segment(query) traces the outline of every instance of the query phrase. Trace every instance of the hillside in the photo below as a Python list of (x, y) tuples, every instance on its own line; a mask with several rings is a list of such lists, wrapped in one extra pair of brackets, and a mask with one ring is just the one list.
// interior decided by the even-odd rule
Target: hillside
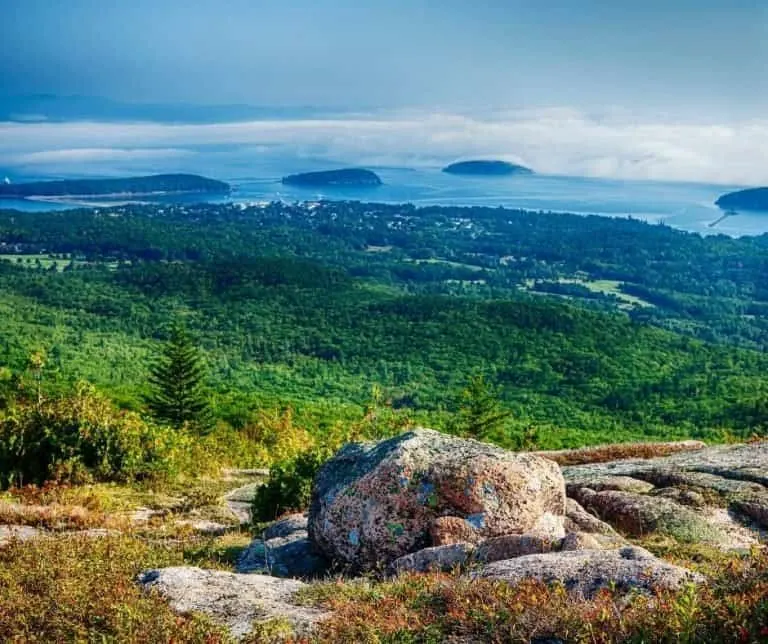
[(498, 160), (471, 160), (451, 164), (443, 168), (442, 172), (457, 175), (484, 176), (528, 175), (533, 174), (532, 170), (526, 167)]
[(160, 194), (228, 193), (231, 187), (223, 182), (196, 175), (182, 174), (165, 174), (139, 177), (108, 179), (88, 179), (35, 182), (16, 184), (0, 184), (0, 197), (55, 197), (76, 196), (80, 197), (101, 196), (136, 196)]
[[(543, 446), (559, 447), (642, 437), (718, 436), (722, 430), (747, 433), (768, 420), (764, 400), (768, 399), (768, 364), (762, 353), (709, 344), (643, 323), (656, 317), (662, 326), (677, 318), (694, 335), (697, 323), (713, 334), (706, 309), (684, 316), (672, 306), (683, 296), (673, 289), (667, 303), (627, 310), (614, 294), (596, 294), (597, 299), (541, 295), (525, 286), (529, 275), (556, 278), (559, 271), (570, 274), (598, 261), (612, 274), (630, 273), (650, 280), (645, 298), (687, 280), (691, 289), (709, 283), (711, 313), (734, 331), (708, 276), (717, 274), (730, 299), (740, 287), (752, 293), (750, 261), (758, 276), (764, 252), (746, 241), (704, 239), (634, 222), (510, 213), (500, 221), (497, 211), (450, 209), (410, 210), (404, 207), (329, 203), (313, 208), (280, 205), (243, 209), (228, 205), (120, 207), (108, 217), (85, 210), (43, 214), (0, 213), (2, 309), (8, 334), (0, 341), (2, 362), (14, 372), (22, 372), (34, 348), (45, 347), (52, 359), (46, 385), (64, 390), (79, 377), (94, 382), (130, 407), (140, 408), (149, 352), (163, 336), (162, 328), (180, 312), (206, 351), (220, 416), (239, 426), (253, 408), (292, 405), (312, 427), (356, 417), (369, 402), (373, 385), (396, 409), (429, 425), (443, 427), (468, 374), (483, 370), (502, 388), (503, 399), (513, 413), (509, 436), (498, 435), (499, 442), (515, 440), (513, 430), (536, 424)], [(518, 222), (528, 232), (517, 252), (529, 259), (520, 263), (480, 257), (477, 243), (490, 252), (488, 235), (476, 233), (500, 222)], [(762, 317), (744, 321), (746, 331), (759, 339)], [(604, 234), (613, 239), (610, 256), (598, 247)], [(453, 260), (422, 259), (427, 248)], [(498, 233), (492, 238), (509, 252), (510, 246)], [(471, 211), (475, 229), (461, 223)], [(458, 216), (455, 233), (447, 221)], [(668, 257), (668, 267), (651, 254)], [(568, 255), (568, 248), (579, 248), (578, 257)], [(365, 241), (382, 244), (370, 251)], [(505, 234), (521, 240), (514, 228)]]
[(353, 187), (358, 186), (377, 186), (382, 184), (381, 180), (376, 173), (369, 170), (351, 168), (345, 169), (303, 173), (285, 176), (282, 180), (283, 184), (290, 185), (312, 187), (337, 186)]

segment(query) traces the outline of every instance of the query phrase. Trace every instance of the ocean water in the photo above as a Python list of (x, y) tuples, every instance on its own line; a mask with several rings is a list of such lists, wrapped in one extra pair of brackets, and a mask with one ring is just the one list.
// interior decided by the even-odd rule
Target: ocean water
[[(539, 175), (503, 177), (467, 177), (443, 174), (437, 169), (373, 168), (382, 179), (385, 185), (362, 188), (329, 188), (317, 189), (282, 185), (279, 178), (297, 167), (260, 167), (258, 176), (243, 175), (226, 178), (214, 172), (209, 174), (228, 181), (236, 188), (228, 198), (211, 198), (211, 202), (236, 202), (245, 203), (281, 200), (292, 202), (324, 199), (395, 203), (412, 203), (418, 206), (438, 205), (508, 207), (560, 213), (594, 214), (617, 217), (631, 217), (703, 234), (723, 234), (731, 236), (754, 235), (768, 232), (768, 213), (740, 213), (716, 223), (724, 213), (713, 204), (719, 196), (741, 187), (704, 184), (613, 180)], [(0, 208), (16, 208), (27, 211), (49, 211), (77, 205), (24, 200), (0, 200)], [(201, 201), (196, 196), (182, 201)], [(157, 201), (180, 201), (176, 197)], [(93, 203), (100, 205), (105, 202), (102, 198)]]

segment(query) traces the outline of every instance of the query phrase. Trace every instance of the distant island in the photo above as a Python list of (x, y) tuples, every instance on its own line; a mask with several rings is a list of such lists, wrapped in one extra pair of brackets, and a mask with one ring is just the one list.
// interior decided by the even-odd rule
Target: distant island
[(0, 198), (46, 197), (51, 198), (62, 197), (129, 196), (133, 197), (163, 194), (229, 193), (231, 187), (227, 183), (196, 175), (186, 174), (163, 174), (150, 176), (110, 179), (89, 179), (65, 180), (11, 184), (0, 184)]
[(729, 210), (768, 211), (768, 187), (743, 190), (725, 194), (716, 201), (716, 205), (722, 209)]
[(533, 174), (533, 169), (499, 160), (471, 160), (451, 164), (442, 169), (442, 172), (459, 175), (490, 176), (529, 175)]
[(295, 174), (283, 177), (282, 183), (288, 185), (315, 187), (342, 186), (352, 187), (353, 186), (377, 186), (382, 184), (380, 177), (375, 173), (369, 170), (349, 168), (351, 169), (343, 169)]

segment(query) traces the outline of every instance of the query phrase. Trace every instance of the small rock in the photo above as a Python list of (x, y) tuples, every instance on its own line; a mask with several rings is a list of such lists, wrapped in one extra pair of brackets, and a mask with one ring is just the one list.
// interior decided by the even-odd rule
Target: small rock
[(237, 564), (237, 572), (242, 573), (249, 573), (258, 572), (272, 575), (277, 577), (311, 579), (322, 577), (329, 568), (329, 561), (314, 547), (305, 531), (296, 531), (285, 537), (278, 537), (265, 541), (258, 539), (253, 541), (249, 547), (241, 554)]
[(706, 500), (702, 494), (693, 490), (687, 489), (671, 488), (661, 488), (656, 491), (656, 495), (669, 499), (680, 504), (697, 508), (702, 508), (706, 506)]
[(471, 543), (456, 543), (452, 544), (426, 548), (406, 555), (395, 560), (391, 565), (393, 572), (400, 573), (408, 571), (417, 572), (442, 571), (450, 571), (466, 563), (472, 554), (474, 547)]
[(762, 495), (749, 495), (737, 498), (731, 504), (734, 509), (750, 518), (763, 528), (768, 528), (768, 494)]
[(278, 618), (285, 618), (294, 626), (297, 635), (307, 635), (315, 623), (327, 617), (330, 613), (317, 609), (295, 605), (292, 598), (298, 590), (307, 586), (303, 582), (262, 575), (244, 575), (221, 571), (205, 570), (195, 567), (172, 567), (147, 571), (140, 575), (138, 581), (147, 590), (155, 591), (168, 600), (172, 609), (179, 614), (198, 612), (227, 627), (234, 638), (241, 639), (248, 635), (254, 622), (263, 622)]
[(308, 528), (308, 520), (305, 514), (292, 514), (283, 517), (269, 525), (264, 531), (263, 538), (266, 541), (276, 538), (289, 536), (293, 533), (301, 531), (306, 533)]
[(183, 519), (175, 522), (177, 526), (187, 526), (199, 534), (210, 536), (219, 536), (231, 530), (232, 526), (206, 520), (193, 520)]
[(149, 522), (153, 517), (164, 516), (166, 512), (145, 507), (139, 507), (131, 513), (130, 520), (134, 523), (141, 524)]
[(607, 523), (586, 511), (578, 502), (573, 499), (569, 498), (566, 501), (566, 514), (565, 529), (571, 532), (584, 532), (594, 534), (616, 535), (615, 530)]
[(451, 516), (443, 516), (435, 519), (432, 523), (430, 530), (430, 537), (433, 546), (438, 546), (455, 544), (460, 543), (474, 543), (478, 542), (480, 538), (478, 532), (471, 524), (461, 517)]
[(594, 536), (584, 532), (569, 532), (560, 544), (560, 551), (602, 550), (603, 546)]
[(256, 495), (258, 488), (262, 486), (262, 482), (255, 482), (240, 487), (230, 491), (224, 497), (224, 501), (226, 506), (238, 520), (242, 526), (252, 523), (252, 503)]
[(534, 534), (526, 534), (522, 535), (508, 535), (487, 539), (478, 546), (475, 553), (475, 557), (478, 561), (490, 562), (508, 559), (526, 555), (545, 553), (556, 550), (559, 544), (559, 540), (554, 540)]
[(536, 579), (545, 583), (561, 582), (568, 591), (588, 598), (594, 596), (600, 589), (614, 586), (620, 592), (627, 592), (634, 589), (644, 590), (661, 589), (678, 590), (687, 582), (699, 583), (703, 581), (703, 577), (687, 569), (669, 564), (655, 557), (646, 550), (636, 547), (627, 547), (616, 550), (602, 550), (572, 551), (531, 555), (490, 563), (473, 576), (501, 580), (516, 584), (526, 579)]

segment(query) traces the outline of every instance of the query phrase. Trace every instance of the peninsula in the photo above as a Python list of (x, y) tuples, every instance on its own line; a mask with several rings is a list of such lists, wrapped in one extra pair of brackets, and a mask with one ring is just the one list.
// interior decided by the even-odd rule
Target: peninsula
[(718, 207), (725, 210), (731, 210), (764, 211), (768, 212), (768, 188), (762, 187), (737, 191), (723, 195), (715, 202)]
[(533, 170), (524, 166), (514, 164), (499, 160), (470, 160), (451, 164), (443, 168), (442, 172), (450, 174), (461, 175), (490, 176), (529, 175), (533, 174)]
[(227, 183), (196, 175), (186, 174), (162, 174), (139, 177), (107, 179), (84, 179), (35, 182), (15, 184), (0, 184), (0, 198), (50, 197), (91, 197), (100, 196), (131, 197), (155, 195), (228, 193), (231, 187)]
[(351, 168), (295, 174), (283, 177), (282, 184), (309, 187), (326, 187), (330, 186), (361, 187), (379, 186), (383, 183), (377, 174), (369, 170), (363, 169)]

